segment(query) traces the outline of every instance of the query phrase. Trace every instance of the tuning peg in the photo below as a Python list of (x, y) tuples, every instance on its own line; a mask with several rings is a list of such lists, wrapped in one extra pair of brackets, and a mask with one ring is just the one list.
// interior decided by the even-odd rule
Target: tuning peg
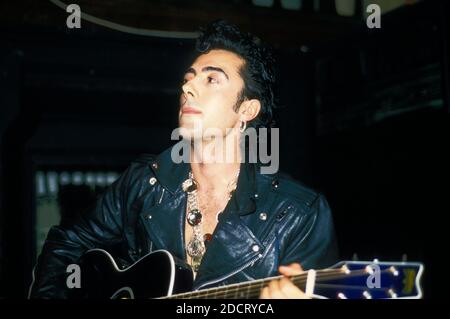
[(367, 291), (365, 291), (364, 290), (363, 295), (366, 299), (372, 299), (372, 298), (371, 294)]
[(392, 298), (398, 298), (398, 296), (393, 289), (389, 289), (388, 292), (389, 296)]
[(367, 265), (365, 269), (365, 270), (368, 274), (372, 275), (374, 272), (373, 268), (369, 265)]
[(405, 252), (402, 256), (402, 261), (405, 262), (408, 260), (407, 255)]
[(348, 274), (352, 273), (351, 272), (347, 265), (345, 264), (341, 267), (341, 271), (348, 275)]
[(398, 276), (399, 274), (398, 270), (393, 266), (392, 265), (389, 269), (389, 270), (394, 276)]
[(344, 293), (340, 292), (341, 293), (338, 293), (337, 297), (340, 299), (347, 299), (347, 298)]
[(358, 255), (356, 254), (358, 253), (354, 253), (352, 257), (352, 261), (358, 261), (359, 259)]

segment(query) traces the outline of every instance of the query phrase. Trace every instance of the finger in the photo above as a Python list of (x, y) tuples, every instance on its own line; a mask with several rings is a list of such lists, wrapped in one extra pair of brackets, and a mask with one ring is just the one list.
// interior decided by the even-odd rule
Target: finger
[(291, 264), (286, 266), (280, 266), (279, 269), (280, 274), (284, 275), (285, 276), (292, 276), (300, 274), (303, 272), (304, 272), (300, 264), (296, 263)]
[(284, 299), (287, 297), (282, 293), (281, 289), (280, 284), (279, 286), (280, 281), (275, 279), (270, 282), (268, 286), (269, 298), (272, 299)]
[(281, 291), (283, 294), (288, 299), (309, 299), (309, 297), (300, 289), (292, 283), (292, 281), (285, 277), (283, 278), (282, 278), (279, 284)]
[(296, 269), (300, 271), (304, 271), (300, 263), (292, 263), (291, 266)]
[(261, 291), (260, 295), (260, 299), (269, 299), (269, 289), (266, 285), (266, 287), (264, 287)]
[(279, 280), (275, 279), (270, 281), (267, 287), (268, 287), (268, 289), (269, 293), (280, 289), (279, 284)]

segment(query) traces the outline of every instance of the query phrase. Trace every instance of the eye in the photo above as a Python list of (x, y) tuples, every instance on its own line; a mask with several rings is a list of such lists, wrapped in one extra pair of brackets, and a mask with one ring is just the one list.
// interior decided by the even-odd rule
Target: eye
[(207, 78), (208, 83), (215, 84), (213, 83), (218, 83), (218, 80), (216, 78), (209, 76)]
[(181, 82), (182, 85), (186, 84), (188, 81), (185, 77)]

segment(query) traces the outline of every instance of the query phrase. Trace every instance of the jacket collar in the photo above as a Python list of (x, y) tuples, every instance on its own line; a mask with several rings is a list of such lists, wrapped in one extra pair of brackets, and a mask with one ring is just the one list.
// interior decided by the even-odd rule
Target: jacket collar
[(240, 172), (238, 179), (237, 186), (235, 192), (232, 197), (230, 203), (230, 210), (237, 211), (241, 215), (246, 215), (255, 211), (256, 207), (255, 199), (257, 195), (257, 191), (256, 174), (256, 165), (249, 163), (241, 163)]
[(153, 172), (155, 176), (163, 188), (167, 190), (172, 194), (182, 189), (182, 183), (187, 179), (189, 175), (190, 167), (189, 163), (175, 163), (172, 159), (171, 155), (174, 145), (161, 153), (152, 160), (149, 165)]
[[(177, 163), (174, 162), (171, 155), (174, 145), (161, 153), (153, 160), (149, 164), (157, 179), (161, 185), (163, 187), (173, 194), (182, 190), (182, 183), (188, 178), (190, 169), (190, 164), (185, 162)], [(258, 194), (257, 184), (256, 182), (258, 165), (251, 163), (241, 163), (239, 176), (236, 189), (229, 204), (229, 210), (239, 212), (240, 215), (246, 215), (253, 212), (256, 208), (255, 199), (255, 194)]]

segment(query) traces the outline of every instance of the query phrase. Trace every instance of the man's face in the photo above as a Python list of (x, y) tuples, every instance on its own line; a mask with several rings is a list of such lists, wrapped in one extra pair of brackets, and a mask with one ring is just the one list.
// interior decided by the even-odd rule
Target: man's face
[(212, 50), (207, 53), (200, 55), (186, 72), (184, 77), (183, 92), (180, 97), (179, 125), (181, 129), (192, 133), (195, 126), (200, 124), (203, 130), (210, 128), (218, 128), (224, 136), (227, 128), (233, 128), (239, 126), (239, 114), (235, 112), (234, 107), (237, 101), (238, 97), (244, 86), (244, 83), (239, 73), (239, 71), (244, 62), (239, 56), (231, 52), (224, 50)]

